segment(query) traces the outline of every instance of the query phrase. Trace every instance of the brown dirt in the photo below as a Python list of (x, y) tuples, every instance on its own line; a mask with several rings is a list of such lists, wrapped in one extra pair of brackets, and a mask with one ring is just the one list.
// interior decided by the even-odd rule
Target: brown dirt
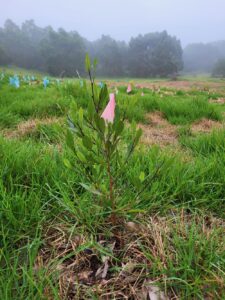
[(217, 99), (210, 99), (209, 102), (211, 103), (224, 104), (225, 104), (225, 98), (219, 98)]
[(14, 138), (18, 138), (26, 135), (31, 132), (35, 131), (38, 125), (45, 125), (54, 123), (59, 122), (63, 119), (54, 117), (53, 118), (37, 119), (31, 119), (24, 122), (22, 122), (18, 124), (16, 129), (14, 130), (8, 130), (3, 132), (3, 135), (7, 138), (11, 139)]
[(207, 119), (203, 119), (199, 121), (192, 124), (191, 128), (192, 132), (207, 133), (211, 132), (214, 129), (218, 129), (223, 128), (224, 125), (220, 122), (212, 120)]
[[(189, 90), (196, 89), (204, 91), (208, 91), (215, 90), (224, 89), (224, 83), (213, 82), (195, 81), (185, 81), (180, 80), (176, 81), (163, 81), (145, 82), (141, 82), (143, 83), (136, 85), (140, 88), (147, 88), (152, 89), (156, 91), (160, 89), (160, 87), (175, 89), (182, 90)], [(113, 86), (125, 86), (129, 84), (126, 82), (113, 82), (108, 81), (107, 84), (112, 87)]]
[[(144, 219), (140, 216), (143, 223), (139, 224), (132, 222), (125, 223), (120, 220), (119, 225), (111, 231), (111, 236), (100, 234), (95, 237), (95, 243), (90, 243), (90, 237), (83, 234), (78, 234), (79, 228), (74, 229), (74, 225), (53, 224), (45, 227), (44, 243), (41, 248), (34, 267), (36, 273), (45, 271), (46, 275), (51, 275), (55, 279), (55, 283), (59, 286), (59, 298), (68, 300), (91, 299), (90, 295), (102, 300), (115, 299), (145, 300), (150, 299), (172, 300), (179, 299), (173, 289), (167, 289), (167, 295), (157, 287), (157, 283), (166, 280), (166, 275), (161, 275), (153, 277), (149, 275), (152, 268), (152, 256), (158, 261), (158, 266), (159, 270), (167, 269), (168, 265), (168, 260), (176, 262), (176, 246), (171, 243), (171, 234), (175, 232), (186, 240), (189, 231), (187, 229), (196, 224), (200, 234), (203, 234), (212, 240), (214, 229), (225, 225), (223, 222), (210, 216), (204, 217), (192, 216), (186, 213), (182, 210), (179, 214), (175, 211), (168, 213), (167, 217), (152, 216)], [(224, 288), (224, 281), (220, 278), (214, 278), (215, 274), (212, 274), (213, 283), (217, 280), (218, 292)], [(46, 284), (45, 292), (48, 300), (55, 298), (51, 294), (51, 288)], [(145, 247), (149, 253), (148, 257), (145, 255), (142, 247)], [(207, 299), (207, 292), (203, 285), (202, 289)], [(109, 228), (111, 224), (106, 224)]]
[(142, 142), (147, 145), (150, 145), (157, 144), (161, 146), (165, 146), (171, 144), (177, 144), (177, 131), (176, 126), (172, 125), (165, 119), (163, 117), (162, 113), (158, 112), (154, 112), (146, 115), (146, 120), (147, 120), (149, 124), (141, 124), (137, 125), (143, 130)]
[[(178, 146), (178, 141), (177, 126), (171, 124), (164, 118), (162, 112), (153, 112), (155, 113), (150, 113), (146, 115), (146, 119), (148, 124), (138, 124), (138, 127), (143, 130), (143, 135), (141, 141), (143, 144), (150, 145), (158, 145), (162, 146), (173, 145)], [(194, 133), (208, 133), (215, 129), (219, 129), (224, 128), (225, 125), (222, 123), (217, 121), (206, 119), (202, 119), (196, 122), (191, 125), (191, 131)]]

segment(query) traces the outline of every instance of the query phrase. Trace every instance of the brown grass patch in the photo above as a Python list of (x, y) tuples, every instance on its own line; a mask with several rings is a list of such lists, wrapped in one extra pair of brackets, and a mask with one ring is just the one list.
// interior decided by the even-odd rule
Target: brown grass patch
[(59, 118), (53, 117), (54, 118), (36, 119), (30, 119), (26, 121), (22, 122), (18, 124), (16, 129), (14, 130), (8, 130), (4, 132), (3, 133), (3, 134), (5, 137), (10, 139), (23, 137), (29, 133), (34, 132), (38, 125), (45, 125), (62, 122), (63, 118)]
[[(94, 239), (79, 233), (79, 227), (75, 231), (73, 226), (58, 225), (56, 226), (52, 225), (46, 230), (44, 238), (44, 244), (40, 250), (35, 266), (36, 272), (44, 269), (48, 274), (52, 274), (56, 284), (59, 288), (59, 298), (71, 300), (88, 299), (134, 299), (138, 300), (151, 299), (151, 295), (156, 297), (152, 299), (179, 299), (178, 296), (172, 288), (167, 288), (167, 296), (163, 291), (162, 283), (166, 281), (166, 276), (163, 270), (169, 269), (169, 261), (177, 265), (176, 246), (173, 242), (172, 237), (174, 233), (183, 240), (187, 240), (191, 229), (194, 223), (198, 234), (203, 235), (208, 239), (213, 239), (213, 233), (215, 228), (224, 227), (224, 223), (220, 220), (209, 216), (205, 217), (189, 215), (182, 210), (180, 215), (173, 212), (166, 217), (155, 216), (145, 219), (141, 225), (133, 222), (125, 223), (121, 222), (119, 226), (112, 230), (110, 235), (99, 234), (94, 238), (95, 242), (89, 242)], [(217, 282), (218, 288), (219, 294), (224, 286), (224, 282), (212, 272), (212, 282)], [(153, 267), (153, 260), (157, 261), (158, 275), (152, 276), (151, 271)], [(51, 299), (50, 287), (46, 286), (46, 291), (47, 299)], [(156, 285), (161, 282), (161, 291)], [(205, 289), (205, 297), (209, 296)], [(221, 229), (221, 240), (223, 237), (223, 233)], [(161, 298), (157, 297), (160, 293)], [(204, 285), (202, 289), (204, 292)]]
[(177, 144), (177, 133), (176, 126), (172, 125), (165, 119), (163, 117), (162, 113), (158, 112), (154, 112), (146, 115), (146, 119), (149, 124), (141, 124), (137, 125), (143, 130), (142, 142), (147, 145), (150, 145), (157, 144), (161, 146), (164, 146), (172, 144), (172, 145)]
[[(178, 81), (161, 80), (163, 81), (159, 81), (149, 82), (144, 81), (136, 85), (138, 89), (139, 88), (148, 88), (156, 91), (157, 90), (161, 88), (161, 87), (171, 89), (188, 91), (194, 89), (202, 91), (210, 91), (208, 92), (224, 89), (224, 83), (214, 82), (194, 81), (176, 80)], [(110, 87), (127, 86), (129, 82), (122, 81), (118, 82), (114, 81), (107, 81), (107, 83)]]
[(225, 98), (219, 98), (217, 99), (210, 99), (209, 102), (211, 103), (224, 104), (225, 104)]
[(200, 119), (202, 120), (195, 122), (196, 123), (192, 124), (191, 129), (193, 132), (201, 133), (208, 133), (212, 131), (214, 129), (219, 129), (223, 127), (223, 124), (220, 122), (212, 120), (206, 119)]

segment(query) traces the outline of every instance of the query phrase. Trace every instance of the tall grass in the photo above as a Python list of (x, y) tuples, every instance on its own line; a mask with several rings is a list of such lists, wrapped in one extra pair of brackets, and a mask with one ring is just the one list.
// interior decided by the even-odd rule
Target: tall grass
[(126, 115), (130, 121), (134, 119), (138, 122), (143, 122), (145, 119), (145, 114), (149, 112), (157, 111), (161, 111), (165, 117), (171, 124), (182, 125), (193, 123), (193, 122), (202, 118), (206, 118), (219, 121), (223, 119), (221, 111), (222, 110), (213, 104), (208, 102), (208, 98), (200, 96), (196, 98), (176, 95), (172, 96), (163, 96), (163, 94), (160, 95), (153, 92), (142, 97), (140, 95), (128, 96), (123, 94), (118, 96), (120, 105), (126, 110)]
[(219, 157), (222, 156), (223, 158), (223, 154), (225, 150), (225, 130), (223, 129), (224, 130), (219, 130), (215, 131), (215, 129), (212, 133), (208, 134), (200, 134), (196, 136), (192, 136), (186, 137), (185, 136), (181, 137), (180, 141), (183, 146), (188, 148), (192, 150), (194, 154), (200, 154), (206, 156), (206, 157), (212, 154), (218, 155)]
[[(132, 240), (138, 253), (145, 260), (137, 263), (136, 268), (147, 278), (151, 278), (157, 281), (162, 289), (172, 291), (182, 299), (202, 299), (210, 296), (219, 299), (223, 298), (225, 261), (223, 226), (224, 226), (225, 182), (225, 130), (216, 131), (206, 135), (193, 135), (186, 129), (180, 131), (179, 143), (183, 150), (161, 149), (155, 146), (150, 149), (140, 145), (139, 151), (127, 163), (116, 183), (122, 196), (118, 195), (117, 206), (118, 215), (125, 222), (130, 221), (140, 223), (145, 229), (144, 234)], [(57, 263), (60, 265), (65, 258), (55, 261), (52, 267), (36, 268), (40, 249), (47, 244), (46, 229), (51, 223), (53, 227), (60, 224), (68, 229), (68, 236), (75, 232), (86, 236), (89, 243), (82, 245), (86, 250), (92, 247), (100, 258), (106, 254), (93, 246), (98, 244), (99, 235), (111, 239), (111, 233), (108, 227), (105, 210), (78, 184), (84, 180), (75, 167), (71, 170), (64, 167), (64, 159), (69, 157), (70, 153), (64, 147), (64, 126), (62, 121), (51, 124), (41, 124), (33, 131), (29, 132), (20, 139), (7, 139), (0, 136), (0, 299), (46, 299), (50, 296), (54, 299), (60, 299), (59, 294)], [(87, 104), (86, 96), (78, 84), (71, 82), (60, 87), (52, 86), (45, 90), (40, 86), (24, 86), (17, 90), (11, 88), (6, 81), (1, 87), (0, 100), (0, 126), (11, 128), (23, 120), (36, 117), (65, 116), (71, 99), (76, 99), (84, 108)], [(148, 90), (142, 98), (137, 90), (132, 96), (125, 95), (125, 89), (120, 89), (117, 99), (119, 108), (127, 111), (128, 120), (145, 121), (145, 113), (153, 111), (161, 111), (172, 124), (189, 124), (202, 117), (221, 120), (223, 108), (207, 102), (206, 95), (189, 95), (185, 92), (172, 95), (161, 95)], [(151, 180), (142, 194), (140, 186), (135, 178), (139, 178), (141, 172)], [(117, 264), (111, 272), (122, 272), (123, 254), (129, 252), (125, 245), (124, 252), (117, 259)], [(93, 297), (99, 297), (94, 292), (89, 290)], [(125, 138), (129, 139), (129, 133), (125, 132)], [(131, 260), (136, 256), (132, 253)]]

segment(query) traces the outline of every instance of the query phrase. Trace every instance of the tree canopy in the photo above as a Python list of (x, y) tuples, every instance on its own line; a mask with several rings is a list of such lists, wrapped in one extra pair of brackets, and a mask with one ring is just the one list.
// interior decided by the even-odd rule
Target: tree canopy
[(214, 66), (212, 73), (212, 76), (216, 77), (225, 78), (225, 59), (219, 59)]
[(183, 56), (184, 62), (184, 71), (189, 72), (197, 72), (195, 73), (203, 72), (207, 72), (207, 73), (211, 72), (215, 64), (218, 60), (219, 59), (225, 58), (225, 41), (217, 41), (219, 42), (214, 42), (205, 44), (203, 43), (199, 43), (191, 44), (184, 48), (184, 52)]
[(6, 20), (3, 28), (0, 28), (0, 64), (6, 64), (10, 62), (17, 66), (29, 69), (34, 69), (46, 72), (52, 75), (58, 76), (63, 73), (66, 76), (75, 76), (77, 69), (81, 75), (84, 72), (83, 63), (86, 52), (90, 53), (90, 57), (96, 57), (99, 62), (97, 73), (100, 76), (116, 77), (121, 76), (150, 77), (169, 76), (167, 75), (175, 74), (182, 69), (183, 64), (182, 59), (182, 48), (179, 40), (169, 35), (166, 31), (137, 36), (131, 39), (129, 43), (118, 41), (109, 36), (104, 35), (98, 40), (91, 42), (82, 37), (75, 31), (68, 32), (61, 28), (56, 31), (50, 27), (41, 28), (35, 24), (33, 20), (25, 21), (20, 28), (10, 20)]

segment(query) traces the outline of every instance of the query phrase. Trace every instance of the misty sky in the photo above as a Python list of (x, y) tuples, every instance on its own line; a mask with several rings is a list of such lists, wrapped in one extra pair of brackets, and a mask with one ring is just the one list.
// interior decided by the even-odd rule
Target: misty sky
[(2, 26), (7, 18), (11, 19), (19, 25), (25, 20), (30, 19), (34, 19), (37, 25), (44, 26), (51, 25), (55, 29), (62, 27), (68, 30), (76, 30), (83, 36), (91, 40), (97, 39), (103, 34), (109, 34), (114, 38), (128, 41), (131, 36), (157, 31), (167, 30), (169, 34), (177, 36), (181, 41), (183, 46), (192, 42), (207, 42), (217, 40), (225, 39), (225, 0), (79, 0), (0, 0), (0, 26)]

